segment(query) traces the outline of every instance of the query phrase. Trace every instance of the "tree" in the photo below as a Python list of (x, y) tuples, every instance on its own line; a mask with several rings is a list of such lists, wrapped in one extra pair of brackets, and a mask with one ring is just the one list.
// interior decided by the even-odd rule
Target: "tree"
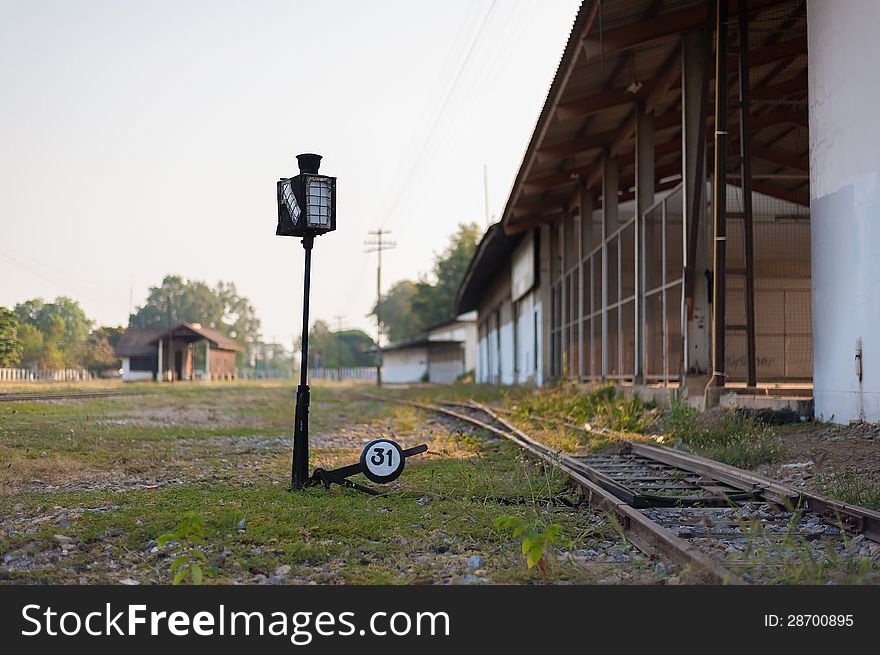
[(13, 367), (18, 365), (20, 361), (23, 348), (22, 344), (18, 337), (18, 333), (19, 325), (18, 320), (14, 312), (5, 307), (0, 307), (0, 367)]
[(40, 366), (40, 361), (43, 355), (44, 340), (42, 332), (32, 324), (25, 323), (20, 325), (18, 329), (18, 338), (22, 345), (21, 364), (26, 367), (36, 367)]
[(375, 364), (375, 355), (371, 352), (375, 345), (374, 339), (360, 329), (337, 331), (334, 335), (338, 345), (339, 367), (358, 367), (371, 366)]
[(39, 365), (45, 368), (62, 368), (66, 366), (73, 367), (82, 365), (85, 349), (86, 339), (93, 323), (87, 316), (77, 301), (60, 295), (52, 303), (47, 303), (41, 298), (32, 299), (16, 305), (15, 312), (21, 325), (32, 325), (43, 334), (43, 349), (49, 349), (41, 354)]
[(170, 275), (165, 277), (159, 286), (150, 288), (146, 302), (131, 315), (129, 323), (133, 327), (172, 327), (182, 322), (198, 323), (219, 330), (246, 346), (246, 352), (239, 355), (239, 365), (244, 361), (250, 361), (253, 348), (259, 343), (260, 323), (254, 308), (248, 299), (238, 293), (234, 284), (221, 282), (213, 289), (203, 281), (185, 280), (182, 276)]
[(55, 315), (49, 318), (47, 327), (43, 334), (43, 348), (39, 363), (40, 366), (45, 369), (59, 369), (65, 367), (65, 360), (61, 348), (65, 334), (65, 324), (61, 316)]
[(422, 328), (452, 318), (455, 314), (454, 309), (457, 292), (476, 250), (481, 233), (477, 224), (459, 224), (456, 232), (450, 238), (449, 245), (440, 255), (436, 255), (432, 272), (435, 282), (422, 278), (416, 284), (416, 292), (412, 300), (412, 312)]
[(182, 276), (170, 275), (164, 278), (159, 286), (151, 287), (145, 304), (137, 309), (130, 319), (130, 326), (144, 328), (150, 327), (169, 328), (183, 322), (200, 323), (208, 327), (220, 329), (223, 316), (223, 304), (219, 297), (203, 282), (185, 280)]
[(86, 343), (84, 362), (85, 367), (91, 370), (103, 371), (119, 369), (121, 364), (120, 359), (115, 356), (114, 349), (125, 330), (123, 327), (115, 327), (103, 326), (94, 330), (90, 333)]
[[(309, 367), (338, 368), (372, 366), (375, 362), (374, 356), (371, 351), (376, 344), (371, 337), (361, 330), (355, 329), (333, 332), (325, 321), (317, 319), (309, 331)], [(300, 338), (296, 347), (301, 347)]]
[[(416, 294), (416, 283), (409, 280), (402, 280), (393, 285), (389, 291), (385, 294), (378, 305), (381, 319), (380, 326), (382, 331), (390, 342), (396, 342), (415, 337), (423, 327), (412, 312), (412, 301)], [(377, 308), (375, 304), (370, 315), (376, 316)]]
[(227, 283), (219, 282), (216, 288), (216, 294), (222, 304), (224, 331), (231, 337), (241, 342), (249, 349), (253, 348), (259, 341), (261, 324), (256, 315), (255, 309), (248, 299), (238, 293), (234, 283)]

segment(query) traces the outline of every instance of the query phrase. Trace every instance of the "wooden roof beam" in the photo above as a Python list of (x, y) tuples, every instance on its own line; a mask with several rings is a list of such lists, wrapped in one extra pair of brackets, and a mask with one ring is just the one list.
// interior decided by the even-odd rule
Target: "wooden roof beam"
[[(758, 47), (759, 48), (750, 49), (748, 55), (750, 67), (755, 67), (774, 62), (779, 60), (807, 54), (807, 37), (798, 37), (792, 39)], [(728, 59), (732, 71), (738, 63), (738, 55), (733, 55)]]
[(805, 71), (785, 81), (756, 88), (751, 91), (751, 100), (759, 100), (774, 99), (799, 94), (806, 94), (808, 90), (808, 85), (807, 72)]
[(569, 193), (558, 193), (551, 196), (540, 197), (517, 204), (513, 211), (513, 217), (519, 217), (524, 216), (556, 207), (565, 206), (568, 201)]
[[(607, 56), (642, 45), (648, 42), (680, 34), (687, 31), (704, 26), (710, 17), (708, 2), (692, 8), (670, 13), (642, 21), (626, 24), (616, 28), (604, 31), (602, 35), (592, 33), (584, 40), (584, 51), (589, 58), (603, 55)], [(751, 12), (788, 0), (749, 0), (748, 7)], [(731, 0), (728, 5), (729, 15), (735, 16), (738, 10), (739, 0)]]
[(527, 231), (544, 224), (548, 224), (559, 219), (565, 214), (561, 207), (558, 211), (505, 225), (504, 230), (505, 234), (512, 235)]
[(653, 86), (652, 82), (645, 82), (636, 94), (629, 91), (629, 86), (616, 88), (581, 97), (567, 102), (560, 103), (557, 108), (557, 118), (559, 122), (600, 113), (606, 109), (643, 100), (650, 94)]
[[(635, 94), (628, 91), (628, 87), (621, 87), (577, 98), (559, 104), (556, 111), (557, 122), (561, 122), (599, 113), (606, 109), (644, 100), (652, 94), (657, 85), (655, 80), (643, 81), (643, 87)], [(753, 68), (779, 60), (807, 53), (807, 38), (797, 38), (767, 46), (756, 48), (749, 51), (749, 65)], [(797, 90), (797, 83), (793, 79), (787, 83), (782, 83), (776, 91), (790, 93)], [(769, 89), (755, 89), (752, 93), (752, 98), (773, 97), (773, 91)], [(731, 69), (738, 65), (738, 55), (731, 55), (728, 62)], [(675, 88), (680, 83), (680, 78), (673, 81), (669, 88)], [(789, 85), (794, 87), (791, 91), (786, 91)], [(806, 88), (805, 73), (803, 87)]]
[[(528, 180), (523, 183), (523, 194), (533, 194), (550, 189), (557, 186), (563, 186), (576, 181), (592, 172), (595, 161), (587, 165), (575, 167), (542, 176), (533, 180)], [(659, 158), (671, 154), (681, 152), (681, 139), (674, 139), (665, 143), (655, 145), (655, 156)], [(620, 154), (617, 158), (620, 169), (634, 164), (635, 156), (634, 150)]]
[(753, 157), (789, 168), (805, 172), (809, 172), (809, 165), (808, 156), (799, 156), (775, 150), (753, 146), (752, 151)]
[(808, 128), (808, 118), (805, 110), (801, 112), (787, 110), (777, 110), (751, 117), (751, 125), (753, 134), (764, 128), (780, 124), (790, 124), (806, 128)]
[(591, 150), (601, 149), (608, 146), (616, 135), (615, 129), (608, 131), (580, 137), (541, 147), (537, 152), (537, 159), (544, 162), (573, 155)]

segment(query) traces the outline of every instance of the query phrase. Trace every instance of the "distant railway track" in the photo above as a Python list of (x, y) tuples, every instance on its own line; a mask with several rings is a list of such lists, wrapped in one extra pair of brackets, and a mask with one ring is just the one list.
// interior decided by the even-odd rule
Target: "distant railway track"
[(0, 402), (32, 401), (59, 400), (78, 399), (104, 397), (135, 395), (135, 392), (117, 391), (99, 391), (82, 391), (41, 393), (33, 392), (9, 393), (0, 393)]
[[(807, 549), (803, 554), (820, 558), (822, 552), (841, 552), (849, 540), (858, 535), (880, 543), (880, 512), (836, 501), (807, 491), (795, 489), (763, 476), (673, 449), (626, 440), (618, 451), (583, 455), (568, 455), (540, 443), (493, 409), (474, 401), (430, 404), (369, 395), (374, 399), (403, 403), (464, 422), (515, 443), (530, 454), (560, 470), (583, 491), (588, 504), (614, 518), (628, 540), (647, 555), (682, 566), (704, 580), (732, 584), (747, 584), (769, 580), (782, 559), (794, 549)], [(567, 428), (598, 434), (568, 423)]]

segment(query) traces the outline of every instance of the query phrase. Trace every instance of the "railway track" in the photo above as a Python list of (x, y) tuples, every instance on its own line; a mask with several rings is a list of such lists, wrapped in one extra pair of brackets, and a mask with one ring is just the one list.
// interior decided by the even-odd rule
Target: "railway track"
[[(880, 512), (843, 503), (811, 492), (795, 489), (768, 478), (707, 459), (661, 446), (629, 441), (616, 451), (582, 455), (564, 454), (537, 441), (493, 409), (474, 401), (432, 404), (394, 400), (467, 423), (512, 442), (566, 474), (581, 489), (588, 504), (614, 518), (628, 540), (648, 555), (683, 567), (699, 579), (728, 584), (745, 584), (772, 581), (783, 560), (795, 553), (817, 560), (842, 556), (855, 538), (880, 542)], [(571, 424), (570, 429), (591, 431)]]
[(133, 395), (133, 392), (117, 391), (72, 391), (68, 392), (36, 393), (32, 392), (10, 393), (0, 393), (0, 402), (31, 401), (56, 400), (76, 399), (117, 396)]

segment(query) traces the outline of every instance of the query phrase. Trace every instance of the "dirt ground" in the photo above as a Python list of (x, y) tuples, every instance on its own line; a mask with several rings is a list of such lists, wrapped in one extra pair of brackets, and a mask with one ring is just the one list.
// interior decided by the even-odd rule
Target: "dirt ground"
[(845, 426), (814, 422), (782, 426), (778, 433), (784, 444), (785, 454), (782, 462), (762, 465), (759, 469), (761, 473), (799, 487), (806, 488), (819, 493), (828, 493), (834, 485), (834, 480), (847, 479), (851, 485), (870, 489), (880, 485), (880, 425), (858, 423)]

